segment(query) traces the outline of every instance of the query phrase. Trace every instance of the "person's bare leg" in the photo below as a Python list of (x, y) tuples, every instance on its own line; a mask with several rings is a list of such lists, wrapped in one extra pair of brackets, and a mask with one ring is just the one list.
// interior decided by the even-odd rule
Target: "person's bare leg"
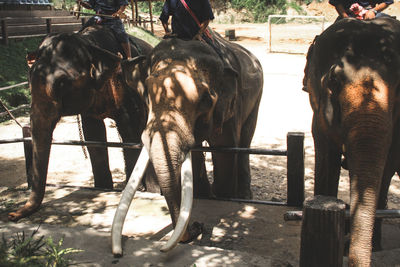
[(121, 43), (123, 49), (126, 57), (126, 59), (130, 59), (131, 57), (131, 49), (129, 44), (128, 42), (126, 43)]

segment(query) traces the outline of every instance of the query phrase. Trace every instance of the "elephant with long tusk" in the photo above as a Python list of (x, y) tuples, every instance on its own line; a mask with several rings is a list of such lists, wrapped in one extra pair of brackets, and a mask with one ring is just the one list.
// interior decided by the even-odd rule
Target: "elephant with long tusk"
[[(197, 41), (185, 41), (178, 39), (166, 39), (159, 43), (147, 58), (137, 58), (122, 62), (122, 67), (127, 83), (134, 87), (139, 79), (145, 77), (144, 85), (137, 87), (149, 107), (149, 114), (146, 127), (142, 134), (144, 148), (141, 153), (144, 162), (146, 151), (155, 171), (162, 193), (166, 200), (175, 230), (169, 241), (161, 250), (166, 251), (171, 249), (179, 242), (189, 242), (198, 236), (202, 230), (201, 224), (195, 223), (188, 225), (193, 196), (247, 198), (251, 198), (249, 154), (231, 154), (214, 152), (212, 156), (213, 160), (214, 180), (211, 187), (207, 177), (203, 152), (189, 152), (193, 147), (200, 146), (205, 139), (211, 146), (240, 147), (249, 147), (255, 130), (263, 85), (263, 74), (261, 65), (255, 56), (241, 46), (227, 41), (217, 34), (212, 32), (215, 45), (221, 46), (221, 52), (231, 68), (227, 67), (212, 47), (203, 42)], [(114, 219), (112, 235), (113, 245), (113, 254), (122, 255), (120, 243), (122, 227), (128, 207), (138, 183), (134, 181), (124, 193)], [(144, 163), (138, 170), (136, 179), (140, 179), (144, 167)]]
[[(122, 256), (122, 247), (121, 242), (123, 225), (130, 205), (134, 197), (136, 191), (145, 173), (146, 168), (149, 162), (149, 156), (146, 148), (143, 148), (139, 156), (139, 158), (129, 181), (124, 190), (113, 221), (112, 228), (112, 253), (117, 256)], [(181, 195), (182, 195), (181, 207), (179, 213), (177, 224), (171, 237), (167, 243), (161, 249), (162, 252), (166, 252), (174, 248), (184, 235), (186, 228), (188, 224), (192, 208), (193, 196), (193, 176), (191, 164), (191, 157), (190, 152), (188, 152), (182, 165), (181, 179), (182, 189)]]

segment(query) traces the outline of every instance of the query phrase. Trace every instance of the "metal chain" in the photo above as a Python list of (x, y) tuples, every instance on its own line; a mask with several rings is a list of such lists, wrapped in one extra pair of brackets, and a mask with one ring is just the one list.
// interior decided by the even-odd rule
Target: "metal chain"
[[(79, 114), (76, 116), (77, 120), (78, 128), (80, 141), (84, 141), (82, 125), (81, 118)], [(85, 159), (88, 159), (87, 150), (86, 146), (83, 145), (81, 146)]]

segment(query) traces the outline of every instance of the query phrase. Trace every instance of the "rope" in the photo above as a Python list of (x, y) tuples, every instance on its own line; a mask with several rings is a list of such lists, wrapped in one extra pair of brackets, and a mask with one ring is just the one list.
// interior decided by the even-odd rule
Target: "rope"
[(6, 111), (11, 118), (22, 128), (23, 128), (22, 126), (16, 119), (5, 105), (1, 100), (0, 98), (0, 103), (2, 106)]

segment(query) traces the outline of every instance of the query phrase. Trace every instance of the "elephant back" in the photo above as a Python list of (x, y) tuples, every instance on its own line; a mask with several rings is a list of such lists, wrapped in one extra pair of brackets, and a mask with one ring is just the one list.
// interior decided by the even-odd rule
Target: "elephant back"
[(351, 64), (357, 67), (368, 66), (378, 70), (382, 68), (382, 62), (385, 62), (385, 67), (393, 69), (397, 69), (400, 62), (398, 54), (398, 50), (400, 46), (400, 22), (391, 18), (381, 18), (369, 21), (356, 20), (357, 19), (343, 19), (335, 23), (325, 30), (321, 35), (316, 37), (312, 48), (309, 52), (308, 59), (313, 61), (314, 55), (318, 55), (320, 64), (316, 70), (319, 73), (324, 73), (334, 64), (339, 64), (344, 58)]
[(186, 61), (186, 63), (192, 61), (198, 68), (205, 69), (216, 75), (222, 73), (223, 69), (223, 64), (215, 50), (211, 48), (208, 44), (196, 40), (186, 41), (176, 38), (170, 38), (162, 41), (156, 46), (152, 52), (150, 59), (150, 66), (157, 66), (158, 62), (169, 61), (177, 62), (180, 61)]
[[(115, 54), (119, 53), (123, 53), (122, 47), (119, 41), (115, 37), (112, 31), (107, 27), (99, 25), (92, 25), (82, 30), (79, 34), (85, 39), (98, 46), (111, 52)], [(151, 51), (153, 47), (146, 42), (140, 39), (130, 35), (129, 35), (129, 41), (131, 45), (131, 54), (133, 58), (140, 55), (148, 55)]]

